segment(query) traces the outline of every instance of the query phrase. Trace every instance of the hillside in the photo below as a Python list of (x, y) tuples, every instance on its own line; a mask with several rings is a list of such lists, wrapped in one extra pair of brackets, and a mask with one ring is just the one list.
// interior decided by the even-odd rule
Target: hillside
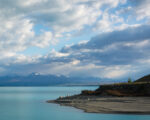
[(135, 81), (136, 82), (150, 82), (150, 75), (147, 75)]
[(150, 96), (150, 75), (146, 75), (148, 76), (145, 76), (133, 82), (127, 83), (118, 83), (112, 84), (100, 85), (100, 86), (97, 90), (93, 91), (86, 90), (82, 91), (81, 95), (88, 95), (109, 96), (116, 96), (120, 97), (127, 96), (133, 97), (131, 96)]

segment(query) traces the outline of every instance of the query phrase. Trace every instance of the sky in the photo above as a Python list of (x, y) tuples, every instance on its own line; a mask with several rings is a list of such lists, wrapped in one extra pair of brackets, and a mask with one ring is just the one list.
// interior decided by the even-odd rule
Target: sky
[(150, 66), (150, 0), (0, 0), (0, 75), (27, 75), (33, 73), (58, 75), (71, 76), (77, 76), (96, 77), (104, 79), (122, 79), (130, 77), (135, 79), (143, 75), (149, 74)]

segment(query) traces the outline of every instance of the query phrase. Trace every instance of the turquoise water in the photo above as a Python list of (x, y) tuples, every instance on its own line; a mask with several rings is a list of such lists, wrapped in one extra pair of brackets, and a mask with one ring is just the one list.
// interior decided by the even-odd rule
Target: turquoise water
[(86, 89), (96, 89), (96, 87), (0, 87), (0, 120), (150, 120), (150, 115), (124, 115), (118, 114), (120, 115), (114, 114), (101, 114), (89, 113), (85, 113), (81, 110), (76, 109), (71, 107), (66, 107), (55, 104), (46, 103), (45, 101), (50, 99), (54, 99), (60, 96), (64, 96), (68, 94), (70, 95), (79, 93), (81, 90)]

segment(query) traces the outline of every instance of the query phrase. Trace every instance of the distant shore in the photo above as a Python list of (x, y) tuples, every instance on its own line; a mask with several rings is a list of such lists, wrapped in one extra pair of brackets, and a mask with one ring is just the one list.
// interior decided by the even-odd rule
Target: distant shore
[(85, 112), (92, 113), (107, 113), (124, 114), (150, 114), (150, 97), (112, 97), (88, 96), (79, 95), (75, 95), (73, 96), (66, 97), (55, 99), (57, 100), (49, 100), (46, 102), (50, 103), (54, 103), (59, 104), (65, 106), (69, 106), (84, 110)]

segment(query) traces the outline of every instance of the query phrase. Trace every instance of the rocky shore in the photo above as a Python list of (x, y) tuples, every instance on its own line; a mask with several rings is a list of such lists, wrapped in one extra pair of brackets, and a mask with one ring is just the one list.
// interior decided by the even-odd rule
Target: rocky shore
[(133, 83), (120, 83), (116, 84), (102, 85), (96, 90), (92, 91), (88, 90), (84, 90), (78, 95), (63, 97), (61, 97), (55, 100), (50, 100), (46, 102), (50, 103), (55, 103), (66, 106), (70, 106), (84, 110), (85, 112), (98, 113), (112, 113), (131, 114), (150, 114), (150, 84), (149, 82), (135, 83), (137, 82)]
[(94, 113), (108, 113), (125, 114), (150, 114), (150, 97), (110, 97), (90, 96), (76, 95), (74, 96), (67, 97), (61, 98), (59, 98), (55, 100), (50, 100), (46, 102), (50, 103), (54, 103), (59, 104), (65, 106), (69, 106), (84, 110), (85, 112)]

